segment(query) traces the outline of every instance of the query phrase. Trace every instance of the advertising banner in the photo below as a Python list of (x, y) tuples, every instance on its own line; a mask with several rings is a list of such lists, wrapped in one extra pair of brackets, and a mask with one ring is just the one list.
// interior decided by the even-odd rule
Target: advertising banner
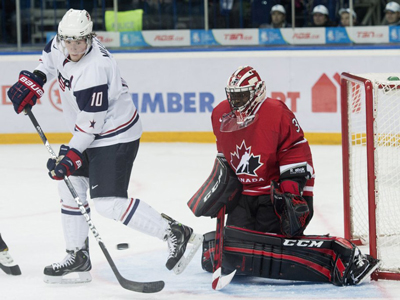
[[(345, 71), (357, 74), (364, 73), (398, 73), (399, 50), (374, 50), (342, 50), (238, 51), (218, 51), (123, 53), (114, 54), (120, 68), (122, 77), (127, 81), (133, 101), (136, 105), (146, 132), (211, 132), (210, 116), (213, 108), (226, 97), (224, 88), (229, 77), (239, 66), (252, 65), (266, 82), (268, 96), (285, 102), (288, 107), (293, 110), (305, 132), (340, 133), (340, 74)], [(0, 55), (0, 68), (8, 72), (0, 72), (0, 133), (28, 133), (35, 131), (27, 116), (16, 115), (6, 94), (7, 89), (16, 81), (21, 70), (34, 70), (39, 61), (40, 55)], [(45, 86), (45, 95), (33, 109), (45, 132), (66, 132), (58, 89), (58, 82), (51, 78)]]
[[(217, 45), (228, 46), (274, 45), (313, 45), (336, 44), (365, 44), (396, 43), (400, 43), (400, 26), (358, 26), (354, 27), (303, 28), (298, 28), (268, 29), (264, 28), (258, 29), (223, 29), (201, 30), (162, 30), (140, 31), (128, 31), (118, 32), (104, 31), (96, 32), (99, 39), (106, 47), (170, 47), (193, 46), (213, 46)], [(48, 42), (57, 33), (48, 31), (46, 35)]]

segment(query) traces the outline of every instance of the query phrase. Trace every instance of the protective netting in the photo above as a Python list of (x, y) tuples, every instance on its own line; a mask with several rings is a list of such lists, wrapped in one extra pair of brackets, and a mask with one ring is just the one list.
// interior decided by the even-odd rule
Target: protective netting
[[(348, 94), (349, 148), (350, 190), (351, 224), (351, 234), (354, 239), (359, 239), (367, 243), (369, 239), (369, 233), (367, 169), (366, 102), (367, 93), (371, 93), (373, 100), (373, 117), (375, 165), (374, 163), (376, 218), (377, 242), (377, 257), (382, 260), (381, 271), (400, 272), (400, 80), (393, 80), (396, 76), (400, 79), (400, 74), (366, 74), (357, 76), (369, 79), (373, 84), (373, 89), (366, 91), (364, 83), (349, 80), (347, 87)], [(392, 80), (388, 80), (390, 76)]]

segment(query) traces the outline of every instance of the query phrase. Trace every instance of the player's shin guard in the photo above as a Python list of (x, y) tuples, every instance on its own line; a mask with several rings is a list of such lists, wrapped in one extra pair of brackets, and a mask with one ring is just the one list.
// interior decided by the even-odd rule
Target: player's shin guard
[[(64, 236), (65, 241), (67, 250), (76, 251), (87, 246), (85, 244), (89, 231), (89, 227), (87, 222), (85, 218), (82, 214), (79, 209), (76, 205), (65, 205), (62, 200), (61, 211), (61, 217)], [(91, 212), (88, 204), (84, 206), (89, 216), (91, 216)]]
[(163, 240), (169, 227), (168, 223), (158, 212), (145, 202), (139, 199), (132, 198), (125, 201), (123, 205), (120, 200), (114, 205), (114, 211), (118, 211), (118, 219), (125, 225), (131, 228), (139, 231), (146, 234), (157, 237)]
[[(363, 255), (355, 245), (345, 239), (326, 236), (302, 236), (288, 239), (280, 235), (268, 234), (227, 226), (224, 235), (224, 243), (222, 266), (222, 271), (225, 275), (237, 269), (237, 275), (245, 275), (277, 279), (322, 282), (330, 282), (338, 286), (359, 284), (369, 276), (379, 266), (379, 261), (368, 255)], [(203, 245), (202, 268), (209, 271), (208, 257), (212, 256), (212, 238), (207, 239), (207, 235)]]

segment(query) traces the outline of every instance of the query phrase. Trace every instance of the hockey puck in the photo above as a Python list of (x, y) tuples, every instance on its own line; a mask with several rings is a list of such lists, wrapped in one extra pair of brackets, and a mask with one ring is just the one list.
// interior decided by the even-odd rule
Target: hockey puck
[(124, 250), (129, 248), (129, 244), (127, 243), (119, 243), (121, 244), (117, 244), (117, 249), (120, 250)]

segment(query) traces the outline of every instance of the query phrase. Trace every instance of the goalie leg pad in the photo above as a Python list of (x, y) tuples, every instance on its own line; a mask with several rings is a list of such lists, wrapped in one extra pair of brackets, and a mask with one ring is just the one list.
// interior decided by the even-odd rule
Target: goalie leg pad
[(224, 275), (237, 269), (237, 274), (277, 279), (322, 282), (330, 282), (338, 286), (359, 284), (379, 267), (379, 261), (368, 255), (362, 254), (356, 246), (347, 240), (339, 237), (319, 236), (304, 236), (300, 238), (289, 238), (279, 235), (258, 232), (235, 227), (228, 226), (225, 228), (222, 267)]
[(317, 251), (313, 251), (314, 244), (321, 248), (329, 249), (331, 245), (331, 241), (326, 241), (300, 240), (288, 240), (279, 235), (261, 233), (227, 226), (225, 230), (225, 241), (223, 261), (223, 273), (228, 273), (236, 269), (238, 274), (277, 279), (322, 282), (329, 282), (331, 274), (331, 256)]

